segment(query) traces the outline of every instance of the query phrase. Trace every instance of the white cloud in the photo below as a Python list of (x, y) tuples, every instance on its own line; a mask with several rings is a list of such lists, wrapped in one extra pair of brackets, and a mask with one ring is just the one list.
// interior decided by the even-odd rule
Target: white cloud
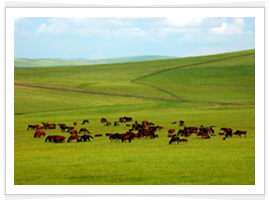
[(232, 23), (223, 22), (222, 21), (221, 26), (210, 29), (210, 32), (219, 35), (227, 35), (242, 34), (243, 32), (244, 23), (244, 19), (242, 18), (234, 18), (232, 22)]
[(14, 23), (16, 23), (24, 18), (22, 17), (16, 17), (18, 18), (14, 18)]
[(166, 22), (168, 26), (175, 27), (189, 27), (200, 26), (205, 18), (189, 18), (185, 17), (177, 18), (168, 17), (170, 18), (166, 18)]

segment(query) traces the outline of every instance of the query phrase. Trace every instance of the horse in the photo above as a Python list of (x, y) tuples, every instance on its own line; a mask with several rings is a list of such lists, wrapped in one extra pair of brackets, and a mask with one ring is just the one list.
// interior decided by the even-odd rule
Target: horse
[(72, 136), (72, 134), (76, 134), (74, 135), (78, 134), (78, 131), (77, 130), (72, 130), (69, 132)]
[(82, 136), (77, 140), (79, 142), (84, 141), (87, 142), (85, 141), (90, 141), (90, 138), (94, 139), (93, 138), (91, 135), (84, 135)]
[(73, 125), (76, 126), (77, 124), (76, 120), (75, 122), (74, 120)]
[(45, 142), (50, 141), (48, 142), (52, 142), (57, 135), (50, 135), (46, 137)]
[(85, 128), (81, 128), (79, 132), (79, 133), (83, 132), (84, 134), (87, 133), (89, 134), (90, 132)]
[(237, 136), (237, 134), (240, 138), (242, 136), (240, 135), (245, 135), (246, 138), (246, 133), (248, 132), (244, 131), (237, 130), (235, 133), (232, 133)]
[(106, 123), (108, 121), (104, 118), (102, 118), (101, 121), (101, 123)]
[(123, 142), (128, 140), (130, 143), (133, 138), (133, 134), (127, 134), (129, 133), (126, 134), (122, 134), (121, 133), (120, 138), (122, 141)]
[(146, 133), (145, 136), (146, 138), (150, 137), (150, 139), (156, 138), (155, 137), (155, 132), (154, 131), (150, 131)]
[(66, 137), (62, 136), (56, 135), (58, 136), (54, 137), (53, 142), (57, 143), (61, 143), (64, 142), (65, 138)]
[(90, 123), (89, 122), (88, 120), (83, 120), (82, 125), (86, 123)]
[(185, 121), (181, 120), (178, 122), (180, 123), (179, 126), (184, 126), (184, 122)]
[(49, 125), (49, 129), (55, 129), (56, 128), (56, 124), (54, 123), (50, 123)]
[(27, 131), (28, 130), (30, 129), (33, 130), (36, 128), (36, 125), (28, 125)]
[(77, 140), (77, 142), (80, 136), (78, 135), (73, 135), (75, 136), (71, 136), (69, 137), (67, 142), (69, 143), (71, 140)]
[(120, 117), (119, 120), (119, 122), (123, 123), (124, 121), (125, 123), (125, 118), (124, 117)]
[(45, 128), (49, 128), (49, 123), (47, 123), (41, 122)]
[(131, 122), (132, 120), (132, 118), (130, 117), (124, 117), (125, 121), (127, 122)]
[(35, 139), (36, 138), (40, 138), (40, 136), (44, 136), (43, 137), (47, 134), (43, 131), (36, 131), (34, 134)]
[(223, 132), (224, 130), (223, 135), (225, 134), (226, 139), (228, 136), (232, 137), (232, 129), (230, 128), (222, 128), (219, 130), (223, 130)]
[(116, 133), (112, 135), (109, 137), (109, 140), (114, 141), (112, 140), (117, 141), (120, 139), (121, 139), (120, 136), (120, 134)]
[(187, 142), (189, 140), (187, 139), (181, 139), (181, 142)]
[(170, 144), (174, 143), (174, 145), (176, 141), (178, 145), (181, 141), (179, 137), (172, 137), (170, 141), (169, 140), (169, 144)]

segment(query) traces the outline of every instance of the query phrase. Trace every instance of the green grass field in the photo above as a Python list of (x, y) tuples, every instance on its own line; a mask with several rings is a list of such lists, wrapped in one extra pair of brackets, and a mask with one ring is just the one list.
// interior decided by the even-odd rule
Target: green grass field
[[(237, 52), (207, 56), (130, 63), (99, 65), (21, 69), (15, 69), (14, 114), (14, 185), (255, 185), (255, 50)], [(27, 130), (27, 126), (31, 124), (41, 124), (41, 122), (62, 123), (72, 126), (74, 121), (78, 122), (76, 130), (84, 127), (91, 131), (93, 135), (102, 133), (104, 137), (97, 137), (89, 142), (53, 143), (45, 142), (45, 138), (33, 138), (35, 130)], [(113, 122), (124, 116), (129, 116), (140, 122), (147, 120), (165, 128), (156, 132), (160, 137), (153, 139), (134, 139), (131, 143), (111, 142), (105, 133), (124, 133), (130, 128), (124, 124), (117, 126), (104, 126), (99, 120), (104, 117)], [(207, 140), (192, 134), (187, 143), (169, 145), (167, 134), (168, 129), (183, 129), (179, 125), (171, 122), (184, 120), (186, 126), (214, 126), (216, 135)], [(229, 127), (235, 130), (247, 130), (247, 138), (232, 137), (224, 140), (218, 135), (220, 127)], [(45, 130), (46, 136), (58, 134), (69, 138), (69, 132), (62, 133), (58, 125), (55, 130)], [(90, 124), (81, 125), (83, 119), (88, 119)]]

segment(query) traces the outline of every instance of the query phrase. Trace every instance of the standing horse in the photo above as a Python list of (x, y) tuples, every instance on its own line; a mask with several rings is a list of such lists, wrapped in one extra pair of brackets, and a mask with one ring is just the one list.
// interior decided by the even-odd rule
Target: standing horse
[(169, 140), (169, 144), (170, 144), (174, 143), (174, 145), (176, 141), (178, 145), (181, 141), (179, 137), (172, 137), (170, 141)]
[(224, 135), (225, 134), (226, 139), (228, 136), (232, 137), (232, 131), (234, 131), (230, 128), (223, 128), (219, 129), (224, 131), (224, 132), (220, 134)]
[(238, 130), (234, 133), (233, 134), (237, 136), (237, 134), (240, 138), (242, 136), (240, 135), (245, 135), (246, 138), (246, 133), (248, 132), (244, 131), (240, 131)]
[(40, 138), (42, 135), (43, 137), (47, 134), (43, 131), (36, 131), (34, 134), (35, 139), (36, 138)]

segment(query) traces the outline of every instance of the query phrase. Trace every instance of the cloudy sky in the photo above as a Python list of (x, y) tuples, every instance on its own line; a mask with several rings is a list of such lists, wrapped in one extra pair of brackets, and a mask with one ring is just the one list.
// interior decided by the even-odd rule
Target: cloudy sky
[(67, 18), (44, 18), (36, 17), (34, 18), (15, 18), (14, 23), (14, 53), (15, 57), (28, 58), (50, 58), (73, 59), (83, 58), (86, 59), (98, 59), (148, 55), (157, 55), (183, 57), (221, 53), (250, 49), (255, 49), (255, 18), (161, 18), (157, 17), (149, 18)]

